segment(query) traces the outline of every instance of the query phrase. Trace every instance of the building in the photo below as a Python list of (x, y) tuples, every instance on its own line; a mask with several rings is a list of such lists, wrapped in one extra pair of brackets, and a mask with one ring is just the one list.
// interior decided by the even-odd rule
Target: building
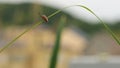
[[(10, 68), (48, 68), (50, 59), (51, 58), (52, 48), (53, 50), (56, 35), (54, 31), (51, 28), (47, 27), (39, 26), (41, 27), (32, 30), (27, 33), (20, 38), (10, 47), (3, 52), (3, 55), (7, 56), (5, 57), (6, 61), (6, 65), (0, 65), (4, 67), (1, 68), (5, 68), (7, 65)], [(86, 38), (79, 33), (75, 32), (74, 30), (69, 28), (65, 28), (62, 33), (61, 42), (61, 46), (59, 54), (57, 68), (67, 68), (68, 65), (71, 59), (74, 57), (82, 55), (83, 52), (85, 48), (87, 43)], [(10, 27), (5, 29), (4, 30), (3, 39), (1, 39), (5, 41), (5, 44), (14, 38), (19, 34), (25, 30), (25, 28), (23, 27)]]

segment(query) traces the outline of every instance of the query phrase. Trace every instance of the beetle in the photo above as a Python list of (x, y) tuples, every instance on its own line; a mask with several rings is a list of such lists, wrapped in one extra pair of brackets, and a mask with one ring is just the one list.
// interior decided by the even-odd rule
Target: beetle
[(48, 17), (45, 15), (41, 15), (41, 18), (46, 22), (48, 22)]

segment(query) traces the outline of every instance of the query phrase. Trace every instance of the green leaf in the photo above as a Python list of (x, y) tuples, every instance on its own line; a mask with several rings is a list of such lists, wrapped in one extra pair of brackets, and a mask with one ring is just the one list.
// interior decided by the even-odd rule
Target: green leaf
[(60, 21), (59, 24), (56, 35), (56, 39), (55, 44), (52, 55), (50, 62), (50, 67), (48, 68), (55, 68), (57, 63), (57, 58), (59, 51), (60, 47), (61, 33), (66, 21), (66, 17), (64, 16), (62, 16)]
[[(47, 17), (49, 18), (57, 14), (63, 10), (67, 8), (75, 6), (79, 6), (85, 9), (91, 13), (95, 16), (97, 17), (97, 18), (103, 25), (106, 29), (111, 35), (118, 44), (120, 45), (120, 41), (117, 37), (107, 25), (96, 15), (93, 11), (86, 7), (82, 5), (72, 5), (74, 6), (69, 6), (59, 10), (55, 12), (49, 16)], [(50, 63), (50, 67), (48, 68), (56, 68), (57, 58), (58, 53), (60, 44), (60, 38), (61, 30), (59, 29), (57, 33), (57, 35), (55, 45), (52, 56)]]
[[(48, 16), (48, 20), (49, 19), (63, 10), (69, 8), (69, 7), (78, 6), (85, 9), (91, 13), (95, 16), (96, 16), (96, 17), (103, 25), (109, 33), (110, 35), (111, 33), (111, 35), (118, 44), (120, 45), (120, 40), (119, 39), (115, 34), (108, 26), (108, 25), (103, 22), (94, 12), (85, 6), (81, 5), (71, 5), (73, 6), (69, 6), (59, 10)], [(60, 24), (57, 34), (57, 35), (56, 39), (57, 37), (55, 44), (55, 48), (54, 48), (51, 60), (50, 68), (55, 68), (56, 66), (58, 51), (59, 51), (60, 41), (61, 31), (63, 27), (62, 28), (63, 24)], [(4, 51), (4, 50), (10, 46), (12, 46), (13, 43), (23, 35), (32, 29), (38, 26), (42, 23), (44, 23), (42, 21), (34, 24), (23, 32), (16, 37), (2, 48), (1, 47), (0, 53)]]

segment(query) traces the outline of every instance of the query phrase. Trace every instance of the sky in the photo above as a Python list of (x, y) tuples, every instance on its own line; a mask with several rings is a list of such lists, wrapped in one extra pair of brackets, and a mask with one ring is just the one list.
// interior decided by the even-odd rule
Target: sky
[[(103, 20), (108, 22), (109, 23), (115, 22), (116, 21), (120, 21), (120, 6), (119, 8), (120, 4), (120, 0), (0, 0), (0, 3), (18, 3), (29, 2), (33, 2), (49, 6), (55, 8), (60, 9), (67, 6), (73, 5), (77, 5), (81, 4), (79, 5), (84, 5), (91, 9)], [(92, 22), (99, 21), (94, 17), (96, 16), (94, 16), (90, 13), (82, 8), (78, 7), (73, 7), (66, 9), (63, 11), (78, 19), (82, 19), (88, 21), (94, 21)]]

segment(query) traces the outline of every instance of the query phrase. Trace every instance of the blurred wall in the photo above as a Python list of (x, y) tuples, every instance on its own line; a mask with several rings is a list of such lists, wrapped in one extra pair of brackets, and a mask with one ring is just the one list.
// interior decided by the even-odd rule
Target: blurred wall
[[(6, 63), (9, 68), (48, 68), (52, 50), (54, 45), (55, 39), (56, 34), (55, 33), (51, 28), (47, 27), (48, 28), (40, 27), (36, 29), (34, 29), (24, 35), (18, 40), (12, 46), (5, 50), (5, 53), (2, 54), (6, 55), (6, 59), (5, 57), (6, 61), (7, 59)], [(65, 28), (62, 34), (61, 47), (58, 59), (58, 63), (57, 68), (67, 68), (68, 65), (72, 57), (73, 58), (82, 55), (83, 51), (84, 51), (85, 47), (87, 41), (86, 41), (85, 37), (84, 37), (73, 30), (69, 28)], [(27, 27), (26, 28), (22, 27), (9, 27), (5, 29), (4, 28), (3, 36), (4, 44), (8, 43), (8, 42), (14, 38), (19, 34), (24, 31)], [(2, 65), (4, 66), (3, 63)], [(2, 45), (1, 47), (3, 47)]]

